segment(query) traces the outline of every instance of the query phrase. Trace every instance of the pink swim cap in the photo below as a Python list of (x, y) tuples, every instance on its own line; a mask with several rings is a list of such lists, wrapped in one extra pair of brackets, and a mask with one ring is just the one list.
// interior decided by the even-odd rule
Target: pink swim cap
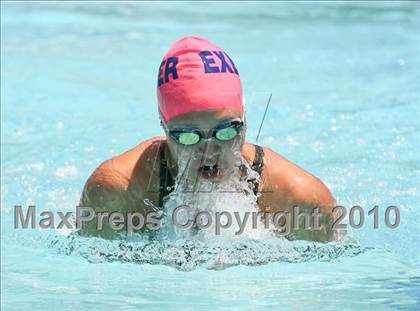
[(164, 122), (167, 122), (176, 117), (191, 112), (218, 109), (231, 109), (244, 113), (242, 89), (241, 83), (238, 71), (234, 63), (226, 53), (208, 40), (204, 38), (192, 36), (187, 36), (179, 40), (173, 45), (165, 56), (159, 68), (157, 90), (159, 106), (159, 110)]

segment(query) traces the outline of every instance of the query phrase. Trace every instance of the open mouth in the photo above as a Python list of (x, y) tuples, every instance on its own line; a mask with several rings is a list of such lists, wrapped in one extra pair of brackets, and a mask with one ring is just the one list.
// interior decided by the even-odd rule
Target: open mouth
[(208, 179), (211, 179), (220, 176), (220, 170), (217, 164), (213, 165), (204, 165), (199, 168), (199, 173), (201, 177)]

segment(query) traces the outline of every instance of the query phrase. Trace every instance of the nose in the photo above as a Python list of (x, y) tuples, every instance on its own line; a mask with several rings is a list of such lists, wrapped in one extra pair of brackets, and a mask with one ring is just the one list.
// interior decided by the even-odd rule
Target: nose
[(203, 162), (216, 162), (221, 154), (222, 148), (221, 144), (215, 139), (213, 138), (205, 138), (207, 139), (203, 139), (198, 148), (198, 152), (199, 152), (202, 158)]

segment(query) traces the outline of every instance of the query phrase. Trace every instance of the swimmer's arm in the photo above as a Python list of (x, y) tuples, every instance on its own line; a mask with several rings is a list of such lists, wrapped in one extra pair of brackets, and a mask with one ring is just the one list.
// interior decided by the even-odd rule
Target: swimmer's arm
[(93, 208), (95, 216), (93, 220), (82, 222), (80, 233), (86, 236), (97, 236), (110, 239), (114, 237), (120, 233), (124, 233), (124, 229), (119, 231), (111, 229), (107, 216), (114, 212), (119, 212), (124, 214), (124, 211), (128, 210), (130, 205), (130, 200), (127, 193), (124, 189), (121, 177), (107, 169), (100, 166), (87, 181), (82, 194), (79, 205), (85, 207)]
[[(332, 212), (335, 205), (335, 201), (331, 194), (329, 194), (329, 198), (323, 200), (315, 199), (311, 200), (311, 198), (309, 197), (299, 199), (298, 197), (294, 198), (292, 206), (298, 206), (300, 212), (306, 213), (310, 215), (311, 226), (314, 226), (314, 212), (317, 208), (318, 214), (317, 218), (318, 224), (318, 228), (308, 229), (304, 229), (304, 224), (299, 224), (299, 229), (295, 230), (291, 230), (291, 237), (295, 239), (300, 239), (323, 242), (333, 241), (336, 238), (332, 227), (335, 218)], [(321, 196), (325, 196), (325, 192), (329, 192), (325, 185), (317, 189), (312, 189), (312, 194), (321, 194)]]
[[(333, 241), (335, 237), (332, 227), (334, 220), (334, 216), (332, 212), (335, 205), (335, 200), (326, 186), (319, 180), (308, 180), (307, 184), (290, 190), (287, 195), (286, 203), (281, 204), (277, 210), (286, 210), (291, 214), (290, 229), (290, 233), (287, 237), (293, 239), (326, 242)], [(298, 228), (293, 228), (293, 217), (297, 214), (292, 210), (297, 207), (299, 207), (298, 212), (300, 213), (309, 215), (310, 226), (314, 226), (314, 220), (317, 216), (318, 227), (316, 228), (304, 229), (304, 217), (299, 218), (300, 219)], [(316, 208), (318, 217), (314, 212)]]
[(298, 176), (299, 182), (291, 182), (289, 186), (290, 195), (289, 199), (293, 206), (299, 206), (299, 210), (308, 213), (311, 217), (311, 221), (313, 221), (312, 213), (317, 209), (319, 216), (317, 217), (319, 221), (318, 223), (319, 227), (312, 229), (303, 229), (303, 226), (299, 226), (299, 229), (292, 231), (292, 236), (297, 239), (302, 239), (316, 241), (326, 242), (334, 240), (334, 232), (332, 228), (334, 221), (333, 209), (336, 204), (335, 200), (327, 186), (318, 178), (306, 172), (305, 172)]
[(266, 199), (262, 200), (266, 210), (277, 211), (287, 211), (293, 215), (293, 206), (299, 206), (299, 212), (305, 212), (311, 215), (316, 208), (319, 212), (319, 230), (304, 230), (302, 225), (296, 230), (292, 228), (290, 237), (296, 239), (300, 239), (325, 242), (334, 240), (335, 236), (332, 227), (334, 220), (334, 216), (332, 212), (336, 202), (329, 189), (321, 180), (274, 152), (269, 148), (265, 148), (269, 170), (264, 170), (263, 177), (264, 182), (267, 193), (264, 194)]
[(115, 212), (122, 212), (126, 205), (126, 201), (123, 195), (117, 191), (100, 184), (87, 184), (84, 190), (79, 204), (83, 209), (90, 208), (94, 211), (94, 218), (89, 221), (83, 221), (81, 224), (80, 234), (86, 236), (98, 236), (104, 238), (110, 239), (116, 236), (119, 233), (124, 231), (117, 231), (112, 229), (109, 224), (109, 215)]

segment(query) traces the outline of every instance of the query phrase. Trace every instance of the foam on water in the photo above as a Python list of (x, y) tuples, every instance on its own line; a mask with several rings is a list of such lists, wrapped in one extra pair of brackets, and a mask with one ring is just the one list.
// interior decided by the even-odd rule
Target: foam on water
[[(203, 242), (197, 239), (159, 240), (146, 235), (137, 235), (130, 238), (115, 240), (106, 240), (99, 238), (89, 238), (72, 235), (67, 236), (59, 235), (52, 235), (39, 238), (38, 243), (44, 244), (63, 254), (75, 256), (80, 256), (93, 263), (110, 262), (126, 262), (140, 264), (168, 265), (179, 270), (188, 271), (201, 267), (218, 270), (237, 265), (260, 265), (272, 262), (283, 262), (294, 263), (314, 261), (336, 261), (342, 257), (355, 256), (369, 250), (350, 239), (345, 239), (338, 243), (322, 243), (303, 241), (288, 241), (284, 239), (274, 238), (263, 240), (220, 238), (212, 241)], [(37, 242), (31, 241), (32, 245)]]

